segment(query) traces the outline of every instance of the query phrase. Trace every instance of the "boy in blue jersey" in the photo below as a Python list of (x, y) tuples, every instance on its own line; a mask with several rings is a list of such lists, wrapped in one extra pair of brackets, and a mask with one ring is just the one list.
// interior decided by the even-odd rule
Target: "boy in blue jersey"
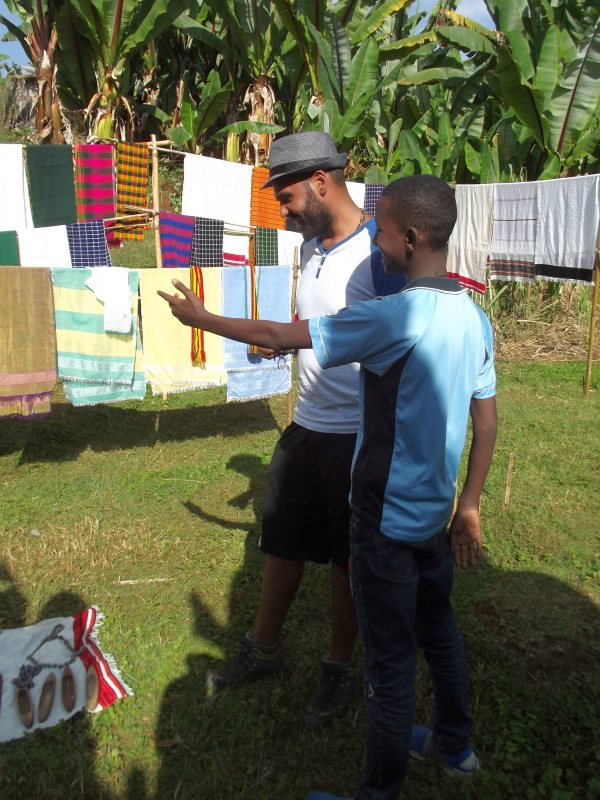
[[(436, 758), (448, 772), (469, 777), (480, 765), (469, 743), (468, 678), (466, 656), (451, 607), (452, 559), (460, 567), (475, 566), (482, 555), (479, 501), (493, 454), (496, 432), (495, 380), (491, 327), (486, 317), (445, 270), (446, 246), (457, 216), (453, 190), (434, 176), (416, 176), (392, 182), (383, 192), (376, 210), (376, 239), (387, 273), (403, 272), (408, 282), (400, 293), (356, 304), (335, 314), (287, 324), (229, 319), (210, 314), (185, 286), (175, 283), (185, 298), (161, 294), (181, 321), (227, 337), (278, 349), (312, 347), (320, 365), (325, 368), (353, 361), (361, 363), (361, 423), (353, 462), (351, 496), (351, 581), (364, 646), (369, 718), (366, 771), (354, 796), (356, 800), (396, 800), (406, 773), (409, 753), (421, 758)], [(423, 647), (434, 683), (436, 703), (433, 730), (414, 725), (416, 646)], [(465, 483), (453, 515), (458, 467), (471, 414), (473, 434)], [(326, 800), (335, 796), (313, 791), (306, 800)]]

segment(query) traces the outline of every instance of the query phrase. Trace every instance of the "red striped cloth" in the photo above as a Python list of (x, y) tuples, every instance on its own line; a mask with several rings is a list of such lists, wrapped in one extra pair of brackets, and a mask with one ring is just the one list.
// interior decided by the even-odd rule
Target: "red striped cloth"
[[(118, 143), (116, 147), (116, 212), (118, 216), (136, 213), (129, 206), (148, 208), (148, 143)], [(141, 226), (137, 219), (133, 224), (118, 222), (118, 235), (120, 239), (143, 240), (144, 236), (144, 231), (148, 226)]]
[[(116, 217), (116, 186), (114, 156), (114, 150), (112, 145), (99, 144), (85, 145), (74, 145), (77, 217), (79, 222), (100, 219)], [(107, 236), (109, 242), (115, 241), (115, 234), (108, 229)]]

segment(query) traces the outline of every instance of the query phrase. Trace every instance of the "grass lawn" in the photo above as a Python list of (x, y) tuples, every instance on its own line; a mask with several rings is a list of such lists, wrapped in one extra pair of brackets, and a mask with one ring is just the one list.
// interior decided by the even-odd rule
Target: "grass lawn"
[[(209, 698), (203, 684), (207, 669), (234, 651), (243, 632), (252, 626), (260, 587), (259, 523), (267, 467), (275, 441), (286, 420), (287, 399), (228, 405), (221, 389), (109, 406), (73, 409), (58, 392), (51, 417), (34, 422), (0, 421), (0, 627), (16, 627), (97, 604), (107, 617), (99, 640), (114, 657), (135, 694), (96, 716), (80, 714), (68, 722), (0, 746), (0, 796), (3, 800), (83, 798), (181, 800), (300, 800), (311, 787), (350, 795), (361, 770), (366, 726), (364, 702), (358, 695), (349, 715), (321, 736), (303, 728), (302, 713), (315, 684), (328, 633), (327, 570), (311, 565), (284, 630), (290, 669), (285, 679), (271, 679)], [(482, 503), (487, 565), (456, 576), (455, 603), (469, 653), (475, 726), (473, 741), (485, 769), (467, 785), (453, 781), (428, 764), (411, 765), (404, 796), (417, 800), (567, 800), (600, 798), (600, 681), (597, 676), (600, 651), (600, 383), (596, 372), (594, 392), (584, 401), (581, 389), (584, 364), (499, 363), (500, 426), (497, 452)], [(422, 663), (418, 683), (418, 718), (430, 722), (434, 698)], [(509, 505), (503, 505), (510, 453), (515, 461)], [(120, 580), (167, 578), (163, 583), (120, 584)]]

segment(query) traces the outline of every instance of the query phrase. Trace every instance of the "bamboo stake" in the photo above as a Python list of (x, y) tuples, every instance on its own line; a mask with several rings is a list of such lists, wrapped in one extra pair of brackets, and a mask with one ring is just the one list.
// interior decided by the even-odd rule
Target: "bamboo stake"
[(507, 480), (504, 499), (504, 507), (508, 506), (509, 502), (512, 483), (513, 470), (514, 464), (515, 456), (514, 452), (510, 453), (507, 475)]
[(588, 396), (591, 384), (592, 376), (592, 368), (595, 340), (596, 319), (598, 306), (598, 301), (600, 290), (600, 247), (597, 247), (596, 251), (594, 271), (594, 283), (590, 316), (590, 326), (586, 373), (584, 384), (584, 397)]
[(156, 135), (152, 134), (150, 147), (152, 154), (152, 180), (153, 212), (154, 210), (153, 222), (155, 243), (156, 259), (157, 268), (162, 268), (162, 258), (160, 241), (159, 218), (160, 203), (159, 196), (158, 152), (156, 146)]
[[(294, 249), (293, 273), (292, 281), (291, 304), (291, 319), (293, 322), (296, 312), (296, 299), (299, 265), (299, 249), (296, 245)], [(293, 368), (295, 357), (293, 353), (291, 366), (292, 370), (292, 386), (288, 394), (287, 413), (287, 425), (289, 426), (292, 421), (293, 399)]]

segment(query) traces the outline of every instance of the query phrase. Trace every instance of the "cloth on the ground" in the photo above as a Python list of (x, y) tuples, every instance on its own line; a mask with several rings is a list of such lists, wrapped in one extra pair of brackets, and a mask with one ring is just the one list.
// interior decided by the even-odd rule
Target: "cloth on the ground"
[[(30, 626), (0, 631), (0, 672), (2, 676), (0, 726), (0, 742), (8, 741), (22, 737), (33, 730), (49, 728), (85, 709), (87, 705), (86, 690), (86, 672), (90, 668), (94, 669), (98, 677), (99, 691), (98, 705), (92, 712), (97, 713), (133, 692), (123, 681), (113, 656), (103, 653), (98, 640), (98, 631), (105, 617), (97, 608), (93, 607), (70, 616), (48, 619)], [(51, 711), (45, 722), (40, 723), (36, 712), (45, 680), (52, 671), (55, 675), (56, 689)], [(14, 681), (27, 688), (34, 711), (34, 724), (29, 730), (25, 728), (19, 716), (16, 699), (17, 686)], [(61, 698), (61, 678), (67, 665), (72, 673), (75, 687), (75, 704), (71, 711), (66, 711)], [(42, 669), (36, 673), (36, 664)]]
[(104, 224), (102, 220), (93, 220), (86, 222), (67, 225), (67, 235), (71, 258), (72, 267), (91, 267), (112, 266)]
[(190, 258), (190, 266), (209, 267), (223, 267), (223, 238), (224, 224), (222, 220), (211, 219), (203, 217), (197, 217), (195, 221)]
[(27, 178), (33, 223), (35, 227), (65, 225), (77, 221), (73, 164), (73, 148), (69, 145), (26, 145)]
[[(114, 383), (131, 386), (133, 381), (136, 344), (137, 316), (133, 313), (133, 323), (128, 334), (105, 333), (104, 324), (104, 306), (85, 284), (92, 274), (92, 269), (80, 269), (72, 270), (54, 269), (52, 273), (56, 323), (58, 370), (59, 376), (65, 380), (86, 381), (93, 383)], [(136, 307), (139, 279), (139, 272), (129, 270), (129, 286), (133, 311)]]
[(382, 184), (365, 184), (364, 212), (372, 216), (375, 214), (375, 208), (384, 187)]
[(129, 270), (125, 268), (113, 268), (99, 267), (91, 270), (92, 274), (85, 284), (104, 305), (104, 327), (107, 332), (126, 334), (131, 333), (132, 317), (132, 312), (129, 288)]
[(26, 174), (23, 145), (17, 144), (0, 144), (0, 176), (2, 174), (3, 190), (0, 194), (0, 230), (4, 231), (29, 227), (33, 227)]
[(189, 266), (190, 262), (193, 237), (195, 225), (195, 217), (160, 211), (159, 216), (159, 229), (163, 267), (170, 268), (184, 268)]
[(17, 236), (17, 231), (0, 231), (0, 266), (17, 266), (21, 264), (20, 260)]
[(537, 182), (538, 211), (535, 250), (535, 270), (537, 277), (552, 280), (576, 280), (588, 283), (592, 282), (600, 214), (600, 175), (590, 175)]
[[(224, 338), (224, 362), (227, 369), (227, 401), (244, 401), (288, 393), (291, 387), (291, 356), (269, 360), (248, 352), (247, 345)], [(260, 317), (282, 322), (290, 322), (291, 269), (287, 266), (268, 266), (257, 269), (258, 302)], [(249, 268), (235, 267), (223, 270), (223, 315), (246, 318), (250, 316), (250, 292)]]
[(365, 184), (351, 181), (346, 181), (346, 186), (352, 200), (359, 208), (364, 210), (365, 194)]
[[(81, 222), (96, 219), (114, 218), (116, 214), (116, 182), (113, 146), (104, 144), (80, 144), (75, 146), (75, 169), (77, 208), (77, 220)], [(109, 229), (107, 235), (108, 242), (115, 241), (115, 234)]]
[(226, 223), (244, 226), (250, 226), (251, 183), (253, 167), (210, 157), (188, 154), (184, 160), (184, 175), (182, 199), (182, 214), (222, 220)]
[[(139, 143), (117, 143), (116, 148), (116, 215), (120, 216), (135, 213), (130, 207), (148, 208), (148, 145), (144, 142)], [(140, 225), (140, 220), (122, 221), (118, 222), (117, 236), (120, 240), (144, 240), (144, 226)]]
[(264, 189), (262, 187), (269, 177), (269, 169), (262, 167), (254, 167), (252, 172), (251, 187), (251, 198), (250, 225), (276, 229), (285, 229), (285, 222), (280, 213), (280, 205), (275, 196), (273, 186), (269, 186)]
[(281, 265), (293, 265), (296, 247), (298, 250), (298, 263), (300, 263), (300, 257), (302, 245), (304, 240), (302, 235), (298, 232), (283, 230), (277, 231), (278, 247), (278, 263)]
[(483, 294), (486, 290), (486, 278), (487, 262), (491, 244), (495, 188), (493, 184), (482, 184), (480, 185), (457, 185), (455, 192), (457, 207), (457, 220), (448, 244), (447, 272), (452, 277), (457, 278), (462, 285)]
[(232, 266), (243, 266), (249, 264), (249, 235), (243, 234), (238, 235), (229, 233), (224, 233), (223, 242), (223, 266), (227, 267)]
[(0, 267), (0, 416), (16, 415), (26, 417), (49, 412), (51, 395), (56, 383), (56, 344), (53, 299), (49, 269), (25, 270), (19, 267)]
[[(140, 270), (141, 307), (145, 374), (154, 394), (178, 392), (225, 384), (228, 377), (223, 365), (223, 340), (219, 337), (205, 332), (205, 348), (207, 360), (205, 367), (193, 366), (190, 353), (190, 328), (181, 324), (172, 314), (168, 305), (156, 292), (160, 289), (172, 295), (175, 291), (171, 281), (174, 277), (189, 287), (190, 269), (175, 270)], [(218, 314), (222, 314), (221, 287), (222, 269), (205, 270), (205, 297), (208, 310)]]
[(535, 282), (534, 262), (537, 215), (537, 199), (536, 182), (494, 184), (494, 202), (492, 236), (489, 259), (490, 274), (492, 280)]
[(18, 239), (21, 265), (28, 267), (55, 267), (70, 268), (72, 264), (66, 225), (57, 225), (49, 227), (18, 229)]
[(254, 264), (258, 266), (275, 265), (279, 265), (278, 254), (278, 234), (276, 230), (260, 226), (256, 228), (254, 236)]

